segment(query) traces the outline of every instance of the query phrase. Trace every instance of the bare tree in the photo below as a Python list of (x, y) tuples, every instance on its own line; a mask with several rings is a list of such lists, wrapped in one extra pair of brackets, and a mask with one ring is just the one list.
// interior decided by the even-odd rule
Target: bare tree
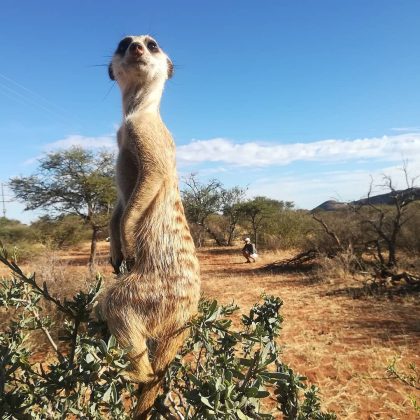
[(383, 182), (380, 186), (388, 190), (389, 202), (385, 205), (377, 204), (375, 199), (371, 196), (374, 184), (372, 179), (366, 200), (360, 200), (358, 205), (354, 207), (361, 220), (362, 224), (371, 230), (374, 235), (373, 243), (376, 250), (376, 256), (382, 267), (392, 268), (397, 266), (397, 241), (402, 228), (411, 218), (407, 211), (410, 205), (416, 200), (420, 199), (420, 189), (415, 187), (416, 178), (410, 178), (408, 172), (406, 164), (402, 167), (407, 188), (403, 190), (397, 190), (394, 185), (392, 178), (386, 175), (383, 176)]
[(196, 245), (201, 247), (204, 233), (207, 232), (215, 241), (220, 247), (225, 244), (223, 238), (210, 228), (208, 223), (208, 219), (210, 215), (221, 212), (222, 194), (222, 184), (217, 179), (212, 179), (206, 184), (201, 183), (197, 178), (197, 174), (191, 174), (183, 180), (186, 187), (182, 192), (182, 199), (188, 221), (198, 227), (198, 235), (195, 235)]
[(235, 238), (235, 234), (240, 220), (242, 215), (241, 205), (244, 201), (246, 192), (246, 188), (242, 188), (237, 186), (230, 189), (223, 189), (221, 198), (222, 204), (222, 212), (228, 224), (227, 229), (227, 238), (226, 243), (228, 246), (232, 246), (232, 243)]

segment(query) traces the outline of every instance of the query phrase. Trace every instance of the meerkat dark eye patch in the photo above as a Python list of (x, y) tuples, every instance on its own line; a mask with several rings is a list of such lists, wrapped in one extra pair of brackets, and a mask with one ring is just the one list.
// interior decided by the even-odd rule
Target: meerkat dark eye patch
[(120, 42), (115, 52), (115, 54), (122, 55), (124, 55), (130, 44), (132, 43), (133, 39), (132, 37), (127, 37), (120, 41)]
[(147, 47), (150, 52), (155, 53), (159, 51), (159, 48), (156, 42), (152, 40), (149, 40), (147, 43)]

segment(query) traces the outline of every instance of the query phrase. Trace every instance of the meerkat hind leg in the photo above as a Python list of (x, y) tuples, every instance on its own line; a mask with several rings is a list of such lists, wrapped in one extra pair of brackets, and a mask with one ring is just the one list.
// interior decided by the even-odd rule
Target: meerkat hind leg
[(159, 340), (156, 344), (156, 348), (152, 364), (156, 379), (154, 382), (150, 382), (143, 385), (140, 390), (139, 400), (135, 409), (134, 416), (134, 420), (146, 420), (150, 411), (154, 404), (159, 392), (161, 382), (168, 366), (172, 362), (185, 340), (189, 332), (184, 330), (176, 335)]
[(149, 358), (149, 350), (147, 344), (147, 340), (145, 337), (142, 339), (137, 338), (136, 343), (133, 343), (130, 352), (130, 357), (131, 365), (127, 373), (131, 381), (143, 384), (145, 384), (156, 381), (156, 376), (153, 368)]

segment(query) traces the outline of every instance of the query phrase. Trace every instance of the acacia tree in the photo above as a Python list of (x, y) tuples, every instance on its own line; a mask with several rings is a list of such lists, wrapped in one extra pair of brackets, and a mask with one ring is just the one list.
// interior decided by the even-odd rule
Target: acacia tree
[(36, 173), (27, 177), (15, 177), (10, 180), (10, 187), (18, 199), (26, 203), (25, 211), (39, 209), (46, 211), (50, 215), (60, 216), (66, 214), (74, 214), (79, 216), (92, 230), (89, 265), (92, 270), (95, 264), (97, 240), (99, 232), (108, 224), (110, 209), (116, 198), (116, 189), (114, 179), (114, 154), (104, 151), (97, 153), (78, 147), (74, 147), (70, 149), (48, 153), (39, 160), (39, 167)]
[(253, 233), (254, 244), (257, 245), (261, 231), (268, 229), (270, 224), (279, 213), (281, 211), (287, 209), (292, 209), (294, 205), (293, 202), (285, 201), (280, 201), (263, 196), (259, 196), (240, 205), (240, 210), (244, 221), (249, 223)]

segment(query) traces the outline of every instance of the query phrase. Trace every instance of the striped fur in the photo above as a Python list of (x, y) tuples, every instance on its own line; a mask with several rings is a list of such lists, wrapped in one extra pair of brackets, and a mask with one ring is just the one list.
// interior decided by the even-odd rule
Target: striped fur
[[(110, 224), (111, 236), (111, 260), (116, 270), (123, 260), (129, 262), (130, 272), (119, 277), (118, 281), (107, 291), (101, 305), (101, 311), (108, 323), (109, 328), (123, 346), (129, 346), (132, 364), (131, 377), (141, 384), (135, 418), (144, 420), (154, 403), (162, 377), (186, 336), (185, 325), (197, 308), (200, 292), (199, 265), (180, 197), (175, 160), (175, 145), (159, 114), (159, 106), (164, 84), (170, 72), (168, 66), (172, 64), (160, 48), (158, 54), (147, 53), (147, 44), (149, 36), (132, 37), (134, 42), (141, 43), (146, 51), (142, 57), (146, 64), (139, 70), (131, 60), (129, 49), (123, 54), (117, 49), (110, 66), (110, 73), (117, 81), (122, 91), (124, 120), (118, 134), (119, 154), (117, 164), (118, 201)], [(149, 66), (153, 76), (147, 73)]]

